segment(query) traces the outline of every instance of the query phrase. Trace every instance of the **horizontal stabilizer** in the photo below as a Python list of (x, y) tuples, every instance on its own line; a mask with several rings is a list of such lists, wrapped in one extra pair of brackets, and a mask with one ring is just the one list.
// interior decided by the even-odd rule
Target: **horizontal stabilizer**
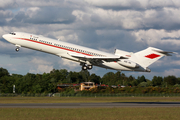
[(154, 49), (153, 51), (155, 51), (159, 53), (164, 54), (166, 56), (173, 56), (170, 54), (179, 54), (175, 52), (171, 52), (159, 50)]

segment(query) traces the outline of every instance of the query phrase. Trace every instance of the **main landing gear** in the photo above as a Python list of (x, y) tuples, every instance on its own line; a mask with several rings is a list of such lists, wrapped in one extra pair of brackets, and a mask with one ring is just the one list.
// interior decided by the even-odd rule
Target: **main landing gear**
[(88, 65), (84, 64), (82, 66), (82, 70), (88, 70), (86, 69), (90, 70), (94, 67), (92, 65)]

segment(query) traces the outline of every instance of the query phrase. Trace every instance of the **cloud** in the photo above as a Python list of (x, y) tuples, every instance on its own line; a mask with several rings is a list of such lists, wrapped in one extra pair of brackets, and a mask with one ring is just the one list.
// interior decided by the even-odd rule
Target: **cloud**
[[(12, 57), (15, 53), (15, 49), (14, 45), (8, 43), (3, 41), (0, 41), (0, 54), (3, 55), (8, 55), (6, 54), (10, 55), (11, 53)], [(13, 49), (13, 47), (14, 47), (14, 48)]]
[(23, 74), (23, 75), (26, 74), (28, 72), (29, 68), (28, 63), (27, 65), (28, 58), (24, 56), (18, 57), (14, 57), (12, 58), (8, 53), (6, 54), (1, 54), (0, 65), (0, 67), (2, 67), (8, 70), (10, 72), (8, 73)]
[(10, 20), (12, 16), (12, 12), (8, 11), (6, 11), (0, 10), (0, 15), (1, 17), (0, 22), (0, 26), (4, 26), (7, 25), (7, 22), (10, 21)]
[[(131, 52), (136, 52), (146, 48), (149, 46), (156, 47), (168, 51), (180, 52), (180, 19), (179, 15), (180, 11), (180, 1), (176, 0), (127, 0), (129, 1), (121, 0), (105, 0), (101, 1), (95, 0), (38, 0), (32, 0), (28, 1), (22, 0), (7, 0), (1, 2), (0, 9), (0, 36), (1, 36), (12, 31), (19, 31), (43, 35), (43, 36), (61, 40), (108, 52), (113, 53), (115, 48)], [(65, 68), (71, 70), (80, 71), (82, 67), (77, 64), (79, 63), (70, 62), (52, 55), (24, 48), (20, 48), (18, 53), (14, 51), (15, 47), (0, 37), (0, 55), (4, 57), (4, 62), (1, 58), (1, 66), (4, 66), (13, 71), (25, 74), (23, 71), (37, 73), (47, 72), (52, 68), (61, 69)], [(135, 76), (143, 74), (149, 77), (155, 75), (164, 75), (165, 70), (177, 70), (179, 64), (178, 55), (172, 55), (174, 56), (162, 59), (150, 67), (156, 72), (146, 74), (144, 73), (126, 73), (129, 74), (134, 74)], [(107, 70), (96, 67), (92, 71), (101, 76), (111, 70)], [(17, 60), (19, 57), (19, 69), (13, 64), (13, 60)], [(27, 65), (28, 62), (31, 65)]]
[(171, 64), (180, 66), (180, 60), (175, 60), (177, 61), (172, 61), (170, 62)]
[(80, 71), (81, 69), (81, 67), (79, 63), (75, 62), (65, 59), (62, 58), (58, 63), (59, 64), (59, 68), (64, 69), (66, 69), (70, 71), (75, 71), (76, 70)]
[(79, 10), (75, 10), (71, 13), (76, 17), (76, 22), (82, 25), (81, 27), (92, 28), (101, 28), (108, 27), (112, 28), (113, 27), (117, 28), (120, 27), (121, 29), (122, 25), (121, 19), (122, 17), (122, 13), (120, 12), (110, 10), (106, 10), (99, 8), (87, 8), (87, 10), (85, 11)]
[(39, 1), (35, 0), (29, 0), (31, 1), (22, 0), (7, 0), (5, 1), (1, 1), (1, 3), (0, 8), (4, 9), (17, 8), (32, 7), (36, 7), (39, 6), (37, 7), (51, 6), (51, 7), (56, 6), (63, 7), (64, 5), (64, 1), (54, 0), (37, 0)]
[(15, 1), (16, 0), (4, 0), (6, 1), (1, 1), (0, 8), (1, 9), (15, 8), (17, 5)]
[[(176, 30), (172, 31), (167, 31), (163, 29), (159, 30), (153, 29), (149, 29), (151, 30), (141, 30), (132, 32), (132, 34), (136, 37), (136, 41), (139, 43), (143, 43), (148, 45), (146, 46), (152, 46), (161, 48), (167, 50), (171, 50), (169, 51), (175, 50), (176, 52), (180, 51), (179, 47), (180, 45), (180, 40), (172, 39), (171, 38), (176, 38), (180, 37), (180, 30), (174, 31)], [(170, 39), (163, 39), (165, 38), (169, 38)]]
[(30, 67), (31, 65), (29, 72), (34, 73), (42, 73), (46, 72), (46, 73), (50, 72), (53, 68), (53, 67), (52, 63), (42, 59), (43, 58), (33, 58), (30, 62), (29, 60)]
[[(15, 15), (14, 16), (10, 22), (11, 24), (13, 23), (15, 25), (19, 23), (32, 24), (69, 24), (73, 22), (74, 20), (74, 16), (71, 15), (71, 9), (65, 8), (51, 7), (41, 7), (43, 8), (37, 7), (29, 7), (31, 8), (23, 9), (20, 11)], [(61, 11), (62, 12), (57, 12), (57, 11)]]
[(154, 8), (152, 9), (161, 9), (165, 7), (174, 7), (174, 6), (178, 7), (180, 4), (180, 2), (175, 0), (157, 0), (159, 1), (155, 0), (130, 0), (126, 1), (122, 0), (110, 0), (112, 1), (106, 0), (101, 1), (95, 0), (84, 0), (89, 4), (97, 7), (101, 7), (105, 9), (122, 10), (126, 9), (129, 10), (133, 9), (134, 10), (139, 10), (143, 11), (142, 10), (150, 9)]
[(43, 65), (38, 65), (37, 68), (34, 69), (30, 69), (29, 72), (32, 73), (42, 73), (40, 74), (45, 73), (49, 73), (52, 69), (53, 71), (53, 66)]
[(49, 65), (53, 63), (49, 62), (48, 62), (44, 60), (36, 58), (33, 58), (30, 62), (30, 63), (37, 64), (44, 64)]
[(165, 70), (163, 75), (166, 76), (173, 75), (177, 77), (179, 77), (180, 69), (172, 69), (168, 70)]
[(79, 42), (79, 39), (77, 33), (76, 35), (76, 31), (72, 30), (62, 30), (58, 31), (54, 31), (50, 33), (48, 33), (56, 37), (56, 39), (63, 41), (65, 41), (75, 43)]
[(98, 28), (103, 29), (101, 28), (108, 29), (106, 28), (113, 29), (133, 30), (143, 29), (145, 30), (150, 29), (154, 29), (177, 30), (180, 26), (180, 17), (178, 17), (179, 15), (180, 9), (172, 8), (164, 8), (160, 10), (158, 9), (150, 9), (142, 11), (130, 10), (122, 10), (120, 11), (108, 10), (100, 8), (86, 8), (86, 10), (85, 11), (81, 10), (75, 10), (71, 13), (76, 17), (76, 23), (80, 23), (78, 25), (82, 24), (81, 25), (81, 27), (92, 28)]

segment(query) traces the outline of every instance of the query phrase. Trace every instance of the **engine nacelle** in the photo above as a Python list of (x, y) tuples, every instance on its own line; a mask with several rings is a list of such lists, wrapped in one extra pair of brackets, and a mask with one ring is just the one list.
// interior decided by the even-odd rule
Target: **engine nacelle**
[(123, 59), (125, 60), (119, 60), (117, 63), (123, 66), (125, 66), (131, 68), (138, 68), (140, 66), (138, 64), (133, 62), (129, 60)]

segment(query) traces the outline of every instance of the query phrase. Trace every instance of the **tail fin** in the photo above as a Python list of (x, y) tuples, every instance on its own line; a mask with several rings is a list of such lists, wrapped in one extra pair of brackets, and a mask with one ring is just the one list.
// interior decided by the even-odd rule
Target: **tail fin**
[(164, 56), (171, 56), (171, 54), (169, 53), (173, 53), (175, 52), (169, 52), (161, 50), (156, 48), (150, 47), (147, 48), (147, 49), (137, 52), (132, 55), (132, 60), (140, 65), (145, 68), (152, 64), (152, 63), (156, 62), (156, 61)]

